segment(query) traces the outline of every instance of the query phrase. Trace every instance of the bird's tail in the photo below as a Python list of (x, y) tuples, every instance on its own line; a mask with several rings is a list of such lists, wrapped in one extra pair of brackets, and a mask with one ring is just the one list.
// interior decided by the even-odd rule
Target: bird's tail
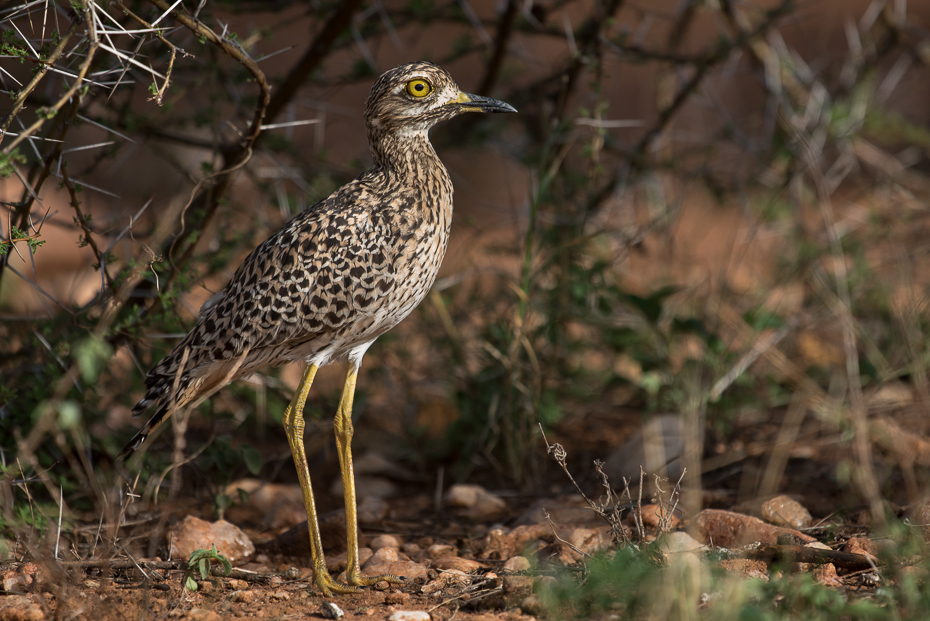
[(118, 459), (125, 461), (129, 459), (133, 452), (142, 446), (149, 435), (153, 432), (167, 420), (169, 412), (168, 404), (163, 404), (152, 417), (139, 431), (119, 454)]

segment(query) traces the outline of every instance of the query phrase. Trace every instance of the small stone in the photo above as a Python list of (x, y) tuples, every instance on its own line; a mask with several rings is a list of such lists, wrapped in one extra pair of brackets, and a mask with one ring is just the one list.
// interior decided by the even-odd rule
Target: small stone
[(796, 529), (806, 528), (812, 523), (812, 517), (809, 511), (799, 503), (787, 495), (780, 495), (763, 503), (761, 509), (762, 518), (775, 525)]
[(169, 550), (172, 558), (187, 560), (193, 552), (199, 549), (210, 549), (214, 543), (219, 553), (233, 563), (251, 557), (255, 552), (255, 548), (251, 540), (236, 526), (223, 520), (211, 523), (192, 516), (189, 516), (174, 526), (169, 533)]
[(659, 545), (666, 557), (686, 552), (697, 552), (701, 550), (703, 546), (689, 535), (687, 533), (679, 531), (679, 532), (670, 533), (659, 539)]
[(378, 550), (382, 548), (401, 548), (402, 544), (401, 540), (399, 538), (392, 535), (380, 535), (370, 540), (369, 547), (373, 550)]
[[(642, 523), (646, 528), (659, 529), (662, 523), (665, 519), (665, 526), (666, 530), (672, 530), (680, 523), (680, 519), (671, 512), (669, 508), (653, 504), (642, 505), (641, 518)], [(638, 515), (639, 511), (636, 509), (628, 515), (627, 522), (631, 527), (635, 524), (634, 519), (634, 512)]]
[(427, 554), (430, 558), (435, 559), (445, 556), (455, 556), (456, 549), (453, 546), (445, 544), (432, 544), (427, 549)]
[(243, 590), (234, 592), (231, 597), (231, 601), (235, 602), (248, 603), (254, 602), (260, 598), (260, 593), (254, 590)]
[(272, 594), (273, 598), (277, 600), (289, 600), (290, 596), (287, 592), (283, 591), (277, 591)]
[(768, 524), (757, 518), (733, 512), (713, 509), (705, 509), (696, 515), (691, 521), (689, 532), (696, 540), (718, 547), (735, 548), (754, 543), (776, 544), (780, 536), (789, 535), (804, 543), (813, 542), (815, 539), (798, 531)]
[(843, 548), (844, 552), (854, 553), (869, 556), (873, 561), (877, 560), (876, 552), (874, 544), (871, 540), (865, 537), (850, 537)]
[(388, 621), (430, 621), (430, 614), (424, 611), (396, 611), (388, 617)]
[(89, 579), (84, 581), (84, 586), (88, 588), (92, 588), (96, 589), (101, 587), (101, 583), (100, 582), (96, 580)]
[(358, 523), (368, 525), (376, 525), (381, 523), (387, 515), (389, 508), (388, 503), (382, 498), (372, 497), (363, 498), (358, 504), (357, 511)]
[(378, 575), (387, 574), (406, 578), (409, 580), (415, 580), (422, 577), (426, 577), (427, 573), (427, 569), (424, 565), (407, 560), (400, 560), (387, 564), (368, 566), (362, 570), (362, 574), (369, 577)]
[(516, 575), (505, 575), (503, 578), (503, 587), (505, 593), (510, 593), (532, 589), (534, 580), (532, 576)]
[(212, 592), (214, 589), (214, 585), (212, 581), (207, 580), (197, 581), (198, 591), (205, 593)]
[(236, 502), (226, 511), (226, 515), (230, 520), (240, 523), (260, 524), (269, 529), (287, 528), (298, 525), (306, 520), (306, 516), (301, 488), (296, 484), (288, 484), (270, 483), (252, 478), (245, 478), (234, 482), (227, 486), (225, 493), (238, 501), (242, 496), (240, 490), (248, 495), (244, 502)]
[(811, 571), (811, 573), (815, 581), (824, 586), (837, 588), (841, 588), (845, 586), (843, 582), (837, 574), (835, 566), (831, 563), (827, 563), (816, 567)]
[(503, 560), (513, 557), (516, 551), (514, 545), (513, 538), (509, 537), (502, 529), (491, 529), (481, 543), (481, 552), (477, 557), (482, 559)]
[(445, 499), (445, 504), (464, 517), (477, 521), (485, 521), (502, 515), (506, 511), (507, 506), (504, 500), (488, 491), (481, 486), (472, 484), (458, 484), (452, 486), (447, 493)]
[(11, 594), (0, 597), (0, 619), (7, 621), (44, 621), (45, 615), (41, 607), (28, 596)]
[(576, 528), (571, 532), (567, 538), (568, 542), (580, 550), (584, 553), (589, 554), (599, 551), (607, 547), (611, 543), (605, 532), (586, 528)]
[(324, 602), (322, 605), (321, 613), (324, 618), (335, 619), (341, 619), (345, 614), (339, 606), (331, 602)]
[(375, 551), (367, 562), (362, 567), (389, 564), (401, 560), (401, 556), (398, 548), (394, 547), (385, 547)]
[(546, 611), (539, 598), (536, 594), (532, 594), (521, 600), (520, 609), (527, 614), (537, 616), (543, 616)]
[(230, 579), (226, 582), (230, 588), (237, 591), (245, 590), (249, 588), (249, 585), (247, 581), (239, 579)]
[(395, 605), (402, 604), (406, 602), (410, 599), (410, 594), (403, 592), (394, 592), (386, 595), (384, 601), (385, 604), (390, 605)]
[(481, 564), (476, 561), (468, 559), (464, 559), (457, 557), (443, 557), (432, 561), (431, 567), (438, 570), (455, 570), (460, 571), (466, 574), (471, 573), (481, 568)]
[(510, 572), (523, 572), (528, 570), (531, 565), (528, 559), (522, 556), (514, 556), (507, 561), (503, 566), (502, 570)]
[(186, 621), (222, 621), (222, 617), (214, 611), (197, 608), (193, 608), (186, 616)]

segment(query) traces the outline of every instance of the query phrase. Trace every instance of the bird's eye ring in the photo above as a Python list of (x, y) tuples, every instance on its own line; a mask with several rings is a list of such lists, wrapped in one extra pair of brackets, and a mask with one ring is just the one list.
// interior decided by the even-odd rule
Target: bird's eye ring
[(426, 79), (414, 79), (406, 82), (406, 92), (411, 96), (415, 98), (423, 98), (430, 94), (433, 90), (431, 85)]

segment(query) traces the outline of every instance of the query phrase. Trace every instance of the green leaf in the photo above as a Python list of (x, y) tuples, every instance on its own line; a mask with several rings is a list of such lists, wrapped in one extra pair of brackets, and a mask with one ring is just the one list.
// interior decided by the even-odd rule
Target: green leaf
[(242, 455), (249, 472), (253, 475), (257, 476), (260, 472), (263, 465), (263, 457), (255, 448), (250, 445), (243, 445), (241, 448)]

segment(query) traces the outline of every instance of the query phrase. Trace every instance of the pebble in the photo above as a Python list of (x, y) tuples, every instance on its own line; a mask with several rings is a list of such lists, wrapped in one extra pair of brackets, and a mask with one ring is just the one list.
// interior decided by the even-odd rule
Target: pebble
[(254, 590), (235, 591), (231, 597), (231, 601), (235, 602), (250, 603), (260, 599), (260, 593)]
[(290, 596), (287, 592), (283, 591), (275, 591), (272, 596), (274, 599), (281, 600), (289, 600)]
[(255, 553), (255, 547), (251, 540), (237, 527), (229, 522), (222, 520), (211, 523), (189, 515), (183, 520), (173, 526), (168, 536), (170, 553), (172, 558), (185, 560), (189, 559), (192, 552), (199, 549), (210, 549), (214, 543), (219, 553), (234, 563), (250, 557)]
[(780, 536), (789, 535), (803, 544), (811, 542), (815, 539), (796, 530), (770, 525), (755, 517), (727, 511), (711, 509), (704, 509), (693, 518), (689, 532), (697, 540), (717, 547), (735, 548), (754, 543), (776, 544)]
[(11, 594), (0, 597), (0, 619), (11, 621), (44, 621), (45, 615), (41, 607), (28, 596)]
[(455, 556), (456, 550), (452, 545), (442, 544), (432, 544), (427, 549), (427, 554), (429, 558), (436, 559), (445, 556)]
[(786, 495), (780, 495), (769, 500), (761, 505), (761, 514), (763, 519), (773, 524), (790, 528), (799, 529), (808, 527), (812, 521), (812, 517), (809, 511), (797, 501)]
[(507, 561), (503, 566), (503, 571), (514, 572), (521, 572), (526, 571), (531, 567), (529, 560), (522, 556), (514, 556)]
[(481, 551), (477, 558), (496, 560), (504, 560), (513, 556), (516, 552), (514, 542), (514, 538), (509, 536), (503, 529), (492, 529), (481, 542)]
[(376, 525), (381, 523), (387, 515), (389, 508), (388, 503), (383, 498), (371, 497), (365, 497), (359, 503), (357, 509), (357, 516), (360, 524), (371, 525)]
[(454, 557), (444, 557), (434, 560), (430, 566), (435, 569), (440, 570), (455, 570), (460, 571), (466, 574), (474, 572), (481, 568), (481, 564), (476, 561), (452, 556)]
[[(680, 522), (679, 518), (671, 512), (669, 508), (660, 506), (655, 504), (642, 505), (641, 518), (642, 523), (646, 528), (658, 529), (661, 525), (663, 518), (667, 519), (666, 526), (667, 530), (674, 530)], [(635, 525), (634, 518), (634, 512), (639, 513), (636, 509), (628, 515), (627, 522), (630, 526)]]
[(372, 539), (368, 546), (374, 550), (378, 550), (382, 548), (402, 548), (402, 542), (398, 537), (391, 535), (379, 535)]
[(245, 478), (236, 481), (227, 486), (225, 493), (236, 500), (240, 498), (239, 490), (246, 492), (248, 496), (244, 502), (233, 504), (225, 514), (232, 520), (241, 523), (261, 524), (270, 529), (288, 528), (304, 522), (306, 517), (301, 488), (295, 484), (270, 483), (252, 478)]
[(340, 607), (334, 603), (330, 602), (324, 602), (322, 606), (321, 613), (324, 618), (337, 619), (344, 617), (344, 613)]
[(506, 502), (501, 498), (491, 493), (481, 486), (474, 484), (456, 484), (451, 487), (446, 494), (445, 501), (446, 506), (454, 510), (463, 517), (477, 521), (486, 521), (504, 514), (507, 508)]

